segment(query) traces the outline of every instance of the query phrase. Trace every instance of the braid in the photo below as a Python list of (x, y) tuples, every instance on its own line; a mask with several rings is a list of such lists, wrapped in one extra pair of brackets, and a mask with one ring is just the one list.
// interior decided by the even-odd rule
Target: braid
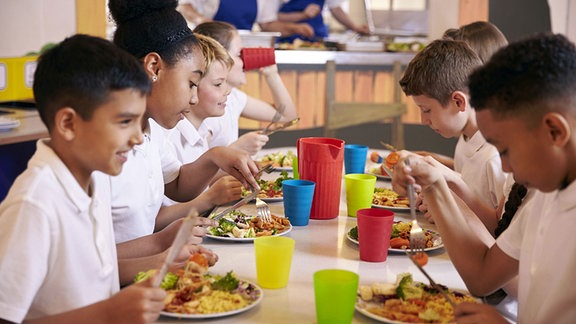
[(507, 200), (504, 208), (505, 210), (495, 230), (495, 237), (498, 237), (509, 225), (517, 211), (527, 193), (527, 189), (525, 186), (518, 183), (514, 183), (512, 187)]

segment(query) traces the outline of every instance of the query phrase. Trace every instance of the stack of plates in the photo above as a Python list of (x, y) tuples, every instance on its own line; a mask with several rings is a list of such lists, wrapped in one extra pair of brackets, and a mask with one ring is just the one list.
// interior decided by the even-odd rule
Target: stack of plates
[(17, 119), (6, 117), (0, 117), (0, 131), (7, 130), (9, 130), (17, 127), (20, 125), (20, 121)]

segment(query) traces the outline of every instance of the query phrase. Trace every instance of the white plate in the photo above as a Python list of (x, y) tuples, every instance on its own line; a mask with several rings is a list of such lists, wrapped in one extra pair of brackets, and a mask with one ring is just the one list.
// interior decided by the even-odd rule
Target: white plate
[(283, 197), (275, 197), (273, 198), (259, 198), (263, 201), (269, 203), (279, 202), (283, 201)]
[(291, 166), (289, 167), (275, 167), (274, 166), (273, 171), (292, 171), (292, 167)]
[[(424, 251), (432, 251), (437, 250), (443, 248), (443, 244), (440, 237), (440, 234), (434, 231), (430, 230), (424, 230), (433, 233), (435, 240), (434, 239), (436, 245), (433, 247), (429, 248), (425, 248)], [(346, 234), (346, 238), (351, 242), (357, 245), (359, 245), (359, 241), (353, 238), (349, 235), (349, 229)], [(403, 249), (393, 248), (389, 248), (388, 251), (391, 252), (400, 252), (404, 253), (406, 251)]]
[[(405, 322), (387, 318), (370, 312), (366, 308), (367, 304), (370, 304), (371, 302), (362, 301), (360, 297), (357, 297), (357, 300), (355, 304), (355, 309), (362, 314), (368, 317), (383, 323), (398, 324), (410, 324), (410, 322)], [(470, 293), (458, 289), (454, 289), (448, 288), (452, 291), (456, 291), (463, 294), (470, 296)], [(481, 303), (481, 300), (477, 299), (478, 302)]]
[(386, 206), (374, 204), (372, 204), (372, 207), (377, 208), (387, 209), (392, 211), (403, 212), (409, 212), (411, 208), (407, 207), (402, 207)]
[[(208, 234), (207, 233), (206, 237), (216, 240), (234, 242), (253, 242), (255, 238), (236, 238), (232, 237), (216, 236)], [(282, 236), (288, 233), (292, 230), (292, 225), (290, 225), (290, 227), (285, 231), (284, 232), (273, 235), (271, 236)]]
[(0, 117), (0, 130), (9, 130), (17, 127), (20, 126), (20, 120), (11, 118), (9, 117)]
[(262, 301), (263, 297), (263, 292), (262, 288), (251, 282), (244, 280), (240, 280), (240, 282), (251, 283), (255, 288), (255, 290), (259, 292), (259, 298), (252, 303), (242, 308), (230, 311), (218, 313), (204, 314), (186, 314), (174, 313), (163, 311), (160, 312), (161, 315), (171, 317), (186, 319), (204, 319), (224, 317), (233, 315), (247, 311), (251, 309), (257, 305)]
[(366, 171), (367, 174), (373, 175), (377, 177), (377, 179), (384, 180), (392, 180), (392, 178), (390, 176), (386, 175), (386, 176), (379, 174), (377, 174)]

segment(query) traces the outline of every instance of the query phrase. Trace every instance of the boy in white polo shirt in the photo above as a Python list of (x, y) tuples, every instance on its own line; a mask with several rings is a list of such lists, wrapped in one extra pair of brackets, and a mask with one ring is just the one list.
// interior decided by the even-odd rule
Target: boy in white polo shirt
[[(421, 158), (410, 157), (410, 167), (397, 167), (393, 181), (394, 188), (402, 195), (407, 181), (416, 182), (423, 188), (450, 257), (470, 291), (477, 295), (484, 295), (497, 289), (517, 274), (519, 279), (518, 304), (518, 323), (574, 323), (576, 316), (576, 290), (573, 285), (576, 268), (576, 198), (576, 86), (576, 46), (564, 36), (545, 34), (514, 43), (496, 53), (485, 66), (474, 72), (470, 77), (471, 101), (476, 110), (479, 129), (488, 141), (496, 147), (502, 158), (502, 169), (512, 172), (517, 183), (538, 189), (524, 208), (523, 212), (498, 238), (493, 246), (487, 247), (477, 238), (458, 209), (443, 176)], [(459, 323), (507, 323), (492, 307), (480, 304), (462, 304), (455, 310)]]
[(478, 129), (474, 109), (470, 104), (466, 77), (475, 69), (482, 65), (482, 61), (474, 51), (464, 42), (449, 40), (435, 40), (415, 56), (407, 67), (400, 84), (406, 95), (411, 97), (420, 109), (422, 122), (445, 138), (459, 137), (454, 156), (454, 171), (445, 167), (444, 174), (452, 190), (456, 192), (479, 217), (492, 234), (498, 220), (496, 211), (502, 198), (506, 176), (500, 166), (500, 158), (495, 148), (486, 141)]
[(40, 115), (52, 138), (38, 140), (36, 152), (29, 162), (28, 167), (16, 180), (6, 198), (0, 206), (0, 302), (0, 321), (19, 322), (35, 320), (41, 322), (74, 323), (105, 322), (109, 323), (152, 322), (159, 316), (165, 294), (162, 289), (150, 287), (150, 283), (130, 286), (119, 292), (119, 271), (111, 215), (109, 182), (106, 174), (119, 174), (133, 146), (142, 142), (141, 122), (150, 85), (148, 78), (138, 61), (106, 40), (78, 34), (69, 38), (40, 57), (35, 75), (34, 93)]

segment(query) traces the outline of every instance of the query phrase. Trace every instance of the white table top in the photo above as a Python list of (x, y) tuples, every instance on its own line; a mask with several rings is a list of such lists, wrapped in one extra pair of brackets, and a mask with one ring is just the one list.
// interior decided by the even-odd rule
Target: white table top
[[(243, 313), (227, 317), (201, 321), (205, 322), (232, 323), (316, 323), (313, 281), (313, 272), (323, 269), (345, 269), (359, 273), (360, 284), (369, 284), (373, 282), (395, 282), (397, 274), (410, 271), (416, 281), (429, 282), (403, 254), (390, 253), (385, 262), (375, 263), (360, 261), (358, 247), (346, 238), (347, 230), (356, 225), (356, 218), (346, 216), (346, 206), (344, 192), (343, 182), (339, 217), (328, 220), (311, 220), (308, 226), (299, 227), (295, 226), (287, 236), (296, 240), (289, 282), (286, 288), (278, 289), (264, 289), (264, 298), (259, 305)], [(210, 272), (223, 274), (233, 269), (238, 277), (257, 283), (253, 243), (243, 243), (225, 242), (204, 238), (204, 245), (219, 254), (219, 260)], [(443, 249), (429, 252), (430, 259), (426, 269), (436, 281), (449, 287), (466, 290), (466, 287)], [(372, 323), (377, 322), (355, 311), (353, 323)], [(270, 204), (272, 213), (283, 216), (283, 204), (279, 202)], [(157, 323), (185, 322), (187, 320), (161, 316)], [(408, 219), (410, 214), (397, 212), (396, 217)], [(378, 181), (377, 186), (391, 186), (388, 181)], [(433, 228), (431, 224), (423, 220), (419, 223), (424, 227)], [(272, 174), (267, 176), (278, 177)]]

